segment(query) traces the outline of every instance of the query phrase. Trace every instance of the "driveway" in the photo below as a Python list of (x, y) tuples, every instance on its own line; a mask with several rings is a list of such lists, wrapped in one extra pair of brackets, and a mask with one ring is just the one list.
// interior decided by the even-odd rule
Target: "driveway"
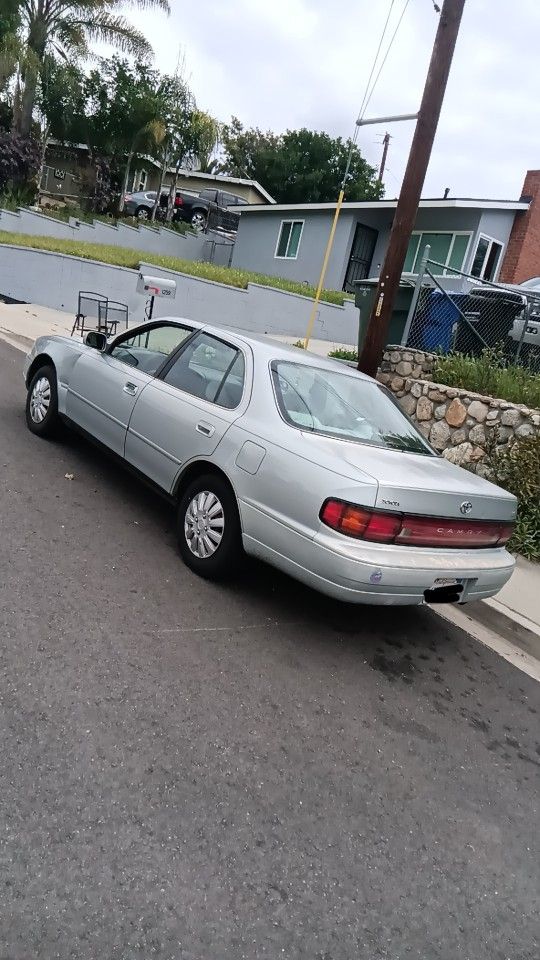
[(260, 960), (508, 960), (539, 960), (539, 891), (540, 685), (427, 610), (350, 608), (328, 601), (263, 566), (250, 563), (236, 586), (216, 586), (197, 579), (177, 558), (170, 508), (88, 444), (73, 436), (62, 444), (43, 442), (25, 430), (20, 352), (0, 342), (0, 603), (2, 736), (0, 740), (0, 957), (4, 960)]

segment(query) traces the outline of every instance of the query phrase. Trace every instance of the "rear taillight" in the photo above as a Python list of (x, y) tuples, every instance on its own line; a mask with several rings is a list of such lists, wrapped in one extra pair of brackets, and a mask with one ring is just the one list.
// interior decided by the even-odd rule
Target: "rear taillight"
[(183, 198), (177, 196), (175, 199), (174, 203), (175, 207), (178, 207), (183, 206)]
[(329, 499), (323, 505), (320, 516), (323, 523), (342, 534), (370, 542), (408, 546), (427, 547), (460, 548), (464, 549), (501, 546), (505, 545), (512, 535), (514, 527), (513, 523), (474, 520), (466, 521), (398, 514), (375, 511), (334, 499)]

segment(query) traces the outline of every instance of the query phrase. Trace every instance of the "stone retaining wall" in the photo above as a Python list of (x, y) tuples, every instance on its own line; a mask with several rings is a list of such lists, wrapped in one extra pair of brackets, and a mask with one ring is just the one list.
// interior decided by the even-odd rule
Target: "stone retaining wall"
[(420, 431), (447, 460), (462, 466), (468, 465), (482, 474), (482, 462), (492, 445), (503, 446), (515, 437), (528, 437), (540, 431), (540, 411), (506, 401), (492, 398), (433, 382), (431, 376), (436, 359), (435, 355), (399, 347), (387, 347), (377, 376), (397, 397), (402, 408), (417, 424)]

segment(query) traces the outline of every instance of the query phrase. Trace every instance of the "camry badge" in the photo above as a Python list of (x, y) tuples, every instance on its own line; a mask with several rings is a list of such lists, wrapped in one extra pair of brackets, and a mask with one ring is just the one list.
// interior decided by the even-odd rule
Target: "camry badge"
[(470, 514), (472, 510), (473, 506), (471, 502), (469, 501), (463, 501), (460, 506), (460, 510), (461, 514), (466, 515)]

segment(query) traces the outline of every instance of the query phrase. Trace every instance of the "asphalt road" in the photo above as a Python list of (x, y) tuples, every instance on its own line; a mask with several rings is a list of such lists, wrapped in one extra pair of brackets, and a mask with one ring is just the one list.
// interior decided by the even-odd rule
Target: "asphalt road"
[(229, 587), (205, 584), (183, 567), (176, 553), (171, 510), (80, 438), (52, 444), (31, 436), (23, 421), (22, 354), (0, 342), (0, 686), (2, 717), (0, 749), (0, 960), (236, 960), (262, 958), (293, 960), (537, 960), (540, 955), (540, 685), (426, 610), (348, 608), (326, 600), (261, 565), (250, 564), (241, 582)]

